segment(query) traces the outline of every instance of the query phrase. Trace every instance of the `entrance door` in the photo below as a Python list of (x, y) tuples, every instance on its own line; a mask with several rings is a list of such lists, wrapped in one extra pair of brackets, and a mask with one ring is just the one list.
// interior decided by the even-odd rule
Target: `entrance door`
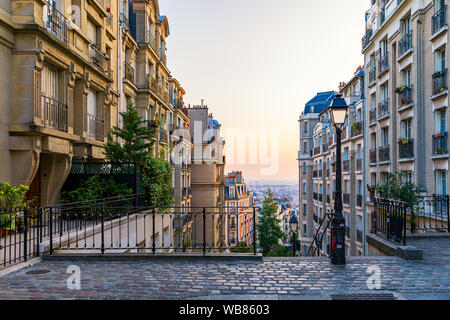
[(33, 180), (25, 197), (26, 200), (33, 200), (32, 206), (35, 207), (39, 207), (41, 206), (40, 193), (41, 193), (40, 186), (40, 166)]

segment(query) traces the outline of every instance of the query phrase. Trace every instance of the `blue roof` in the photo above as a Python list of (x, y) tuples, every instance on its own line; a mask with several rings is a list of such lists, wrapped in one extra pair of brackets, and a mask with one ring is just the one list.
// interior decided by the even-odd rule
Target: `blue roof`
[(335, 91), (327, 91), (329, 92), (316, 93), (318, 94), (305, 105), (304, 114), (312, 113), (311, 107), (314, 107), (313, 113), (321, 113), (325, 108), (329, 106), (331, 102), (335, 95)]

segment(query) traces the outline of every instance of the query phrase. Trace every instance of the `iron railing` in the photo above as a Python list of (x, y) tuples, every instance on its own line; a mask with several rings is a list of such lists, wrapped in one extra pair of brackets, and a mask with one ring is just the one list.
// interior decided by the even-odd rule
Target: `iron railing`
[(129, 19), (127, 15), (123, 13), (121, 13), (120, 16), (120, 23), (122, 27), (128, 31), (131, 30), (130, 27)]
[[(322, 220), (315, 234), (312, 242), (306, 254), (307, 257), (310, 257), (319, 256), (320, 252), (322, 249), (322, 245), (323, 239), (327, 233), (328, 229), (329, 229), (331, 224), (332, 218), (331, 214), (326, 214)], [(314, 217), (317, 218), (317, 216)]]
[(372, 123), (376, 122), (377, 118), (377, 114), (375, 113), (377, 113), (376, 108), (374, 108), (369, 111), (369, 122)]
[(432, 16), (432, 33), (434, 34), (447, 24), (447, 7), (445, 4), (443, 7)]
[(378, 148), (378, 157), (380, 162), (390, 161), (390, 147), (391, 146), (387, 145)]
[(57, 38), (64, 43), (67, 44), (69, 40), (69, 30), (70, 20), (66, 19), (64, 15), (56, 9), (54, 5), (48, 4), (46, 13), (44, 13), (44, 17), (45, 29), (46, 29)]
[(368, 46), (370, 42), (370, 38), (372, 37), (373, 31), (372, 29), (368, 29), (362, 39), (362, 48), (363, 50)]
[(448, 89), (447, 80), (447, 69), (446, 69), (442, 71), (435, 72), (432, 77), (433, 81), (433, 93), (431, 94), (435, 95), (443, 92)]
[(401, 56), (406, 53), (406, 52), (412, 48), (412, 31), (410, 31), (406, 34), (405, 34), (399, 42), (399, 56)]
[(87, 135), (89, 139), (91, 139), (99, 141), (104, 141), (104, 120), (103, 120), (99, 118), (94, 115), (88, 114), (87, 117)]
[[(400, 159), (404, 159), (413, 158), (414, 156), (414, 140), (412, 139), (408, 139), (410, 140), (403, 140), (399, 141), (399, 157)], [(408, 143), (403, 143), (405, 141)]]
[(362, 171), (363, 167), (363, 160), (362, 158), (358, 158), (357, 160), (356, 158), (356, 171)]
[(389, 115), (389, 99), (385, 99), (379, 103), (378, 106), (378, 118), (382, 118)]
[(146, 43), (150, 45), (150, 47), (155, 51), (153, 52), (157, 52), (157, 43), (154, 35), (151, 31), (147, 31), (147, 34)]
[(135, 77), (135, 72), (134, 67), (132, 67), (130, 63), (126, 62), (125, 62), (124, 66), (125, 72), (125, 79), (131, 82), (132, 83), (134, 83)]
[(343, 193), (343, 203), (346, 204), (350, 204), (350, 194), (348, 193)]
[(447, 147), (448, 134), (446, 131), (445, 133), (441, 133), (434, 135), (433, 136), (433, 154), (436, 155), (443, 155), (448, 153), (448, 145)]
[(111, 72), (110, 68), (107, 63), (108, 59), (109, 59), (107, 55), (101, 51), (101, 49), (95, 44), (90, 44), (89, 49), (89, 54), (90, 60), (93, 66), (101, 72), (110, 77), (111, 79)]
[(376, 68), (375, 64), (371, 66), (369, 70), (369, 84), (371, 84), (375, 82), (376, 80)]
[(377, 163), (377, 150), (375, 149), (371, 149), (369, 152), (369, 162), (372, 163)]
[(41, 95), (41, 101), (43, 113), (42, 124), (46, 127), (54, 129), (65, 132), (69, 131), (68, 130), (68, 105), (61, 103), (55, 99)]
[(349, 160), (345, 160), (344, 162), (343, 160), (343, 172), (346, 172), (344, 173), (350, 172), (350, 162)]
[(379, 71), (378, 75), (380, 76), (381, 75), (388, 69), (389, 65), (389, 56), (387, 52), (386, 54), (381, 57), (379, 61), (378, 67)]
[(403, 106), (411, 104), (413, 100), (413, 87), (411, 84), (411, 86), (404, 88), (398, 92), (400, 98), (400, 102), (399, 107), (403, 107)]
[(376, 234), (379, 233), (383, 234), (387, 240), (393, 240), (406, 245), (406, 217), (408, 205), (404, 202), (382, 199), (376, 199), (374, 203), (374, 208), (372, 228), (372, 233)]

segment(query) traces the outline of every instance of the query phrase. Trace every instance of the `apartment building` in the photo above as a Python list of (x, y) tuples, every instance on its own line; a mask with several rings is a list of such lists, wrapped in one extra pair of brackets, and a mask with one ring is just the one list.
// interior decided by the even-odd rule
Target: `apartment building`
[[(367, 136), (368, 158), (366, 170), (367, 182), (372, 185), (384, 182), (388, 172), (400, 170), (408, 173), (408, 179), (417, 184), (426, 195), (446, 194), (449, 186), (448, 175), (448, 99), (447, 62), (449, 55), (448, 44), (448, 7), (445, 0), (425, 0), (381, 1), (371, 1), (371, 7), (366, 13), (366, 33), (362, 40), (362, 49), (368, 75), (365, 82), (368, 110), (365, 119), (365, 124)], [(367, 217), (371, 217), (373, 207), (367, 195)], [(369, 218), (368, 230), (371, 229), (372, 218)]]
[(305, 105), (304, 109), (299, 118), (299, 129), (300, 127), (299, 137), (300, 145), (298, 154), (299, 174), (299, 234), (302, 247), (301, 254), (305, 256), (315, 236), (314, 219), (314, 212), (313, 199), (314, 187), (313, 178), (314, 164), (313, 160), (314, 144), (313, 135), (316, 127), (320, 120), (319, 115), (331, 102), (336, 92), (333, 91), (319, 93)]
[(241, 171), (234, 171), (226, 175), (225, 190), (225, 210), (227, 218), (226, 227), (226, 243), (230, 246), (234, 246), (241, 242), (245, 242), (248, 247), (252, 246), (254, 241), (253, 237), (255, 217), (254, 218), (255, 213), (253, 209), (253, 201), (249, 190), (248, 190)]
[(19, 1), (13, 0), (0, 3), (1, 56), (3, 77), (1, 85), (2, 92), (0, 142), (2, 149), (0, 172), (0, 180), (9, 182), (14, 185), (22, 184), (31, 186), (30, 194), (35, 200), (37, 205), (47, 205), (58, 201), (59, 193), (71, 168), (72, 157), (101, 159), (106, 132), (116, 123), (118, 92), (114, 69), (117, 53), (117, 41), (113, 30), (117, 30), (117, 23), (113, 20), (106, 24), (107, 19), (118, 10), (116, 2), (108, 3), (96, 1), (79, 1), (73, 8), (70, 22), (66, 9), (71, 1)]
[[(187, 112), (191, 126), (190, 127), (190, 132), (193, 142), (191, 183), (192, 195), (191, 206), (194, 208), (205, 208), (207, 218), (205, 222), (206, 230), (205, 240), (207, 248), (217, 248), (225, 246), (225, 217), (224, 213), (225, 201), (225, 177), (224, 173), (225, 161), (225, 157), (223, 153), (225, 142), (220, 135), (220, 125), (218, 121), (214, 119), (207, 106), (202, 105), (198, 106), (188, 107)], [(199, 216), (194, 222), (194, 228), (193, 237), (196, 245), (203, 245), (203, 228)]]

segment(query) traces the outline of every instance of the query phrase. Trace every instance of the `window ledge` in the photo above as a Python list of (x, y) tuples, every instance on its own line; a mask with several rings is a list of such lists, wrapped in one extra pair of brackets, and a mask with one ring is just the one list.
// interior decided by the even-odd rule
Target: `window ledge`
[(444, 26), (432, 35), (429, 40), (432, 41), (433, 41), (440, 36), (440, 35), (448, 30), (448, 25), (446, 25)]
[(408, 49), (407, 51), (397, 58), (397, 61), (398, 63), (410, 55), (414, 52), (414, 49), (412, 48)]
[(449, 89), (445, 90), (437, 94), (431, 96), (430, 99), (433, 100), (440, 98), (440, 97), (448, 95), (448, 90)]

